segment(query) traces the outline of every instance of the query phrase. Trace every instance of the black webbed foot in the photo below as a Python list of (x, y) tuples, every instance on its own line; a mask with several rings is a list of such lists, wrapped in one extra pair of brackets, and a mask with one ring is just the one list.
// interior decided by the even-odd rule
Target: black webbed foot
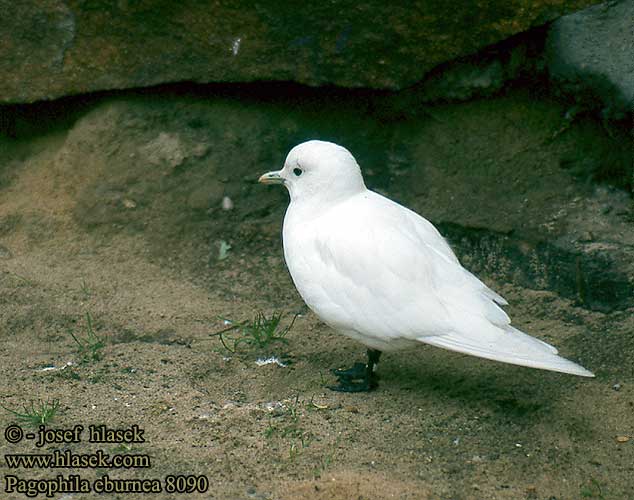
[(378, 387), (378, 382), (379, 378), (375, 371), (375, 367), (378, 362), (381, 352), (377, 350), (368, 349), (368, 364), (356, 363), (352, 368), (343, 370), (337, 369), (331, 371), (338, 379), (339, 385), (333, 386), (328, 386), (328, 389), (339, 392), (368, 392)]
[(346, 379), (351, 380), (364, 378), (366, 373), (367, 365), (359, 362), (354, 364), (352, 368), (346, 369), (332, 369), (331, 372), (339, 379)]

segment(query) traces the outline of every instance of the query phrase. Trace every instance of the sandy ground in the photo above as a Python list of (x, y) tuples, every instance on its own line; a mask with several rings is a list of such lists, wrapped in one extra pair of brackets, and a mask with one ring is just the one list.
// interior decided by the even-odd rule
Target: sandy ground
[[(499, 364), (426, 347), (382, 357), (380, 389), (368, 394), (340, 394), (324, 388), (334, 381), (329, 369), (350, 365), (364, 357), (364, 347), (331, 331), (303, 306), (285, 269), (281, 252), (280, 229), (285, 194), (262, 188), (260, 201), (250, 202), (240, 190), (231, 193), (234, 210), (208, 210), (192, 190), (174, 202), (179, 183), (169, 185), (172, 169), (182, 168), (178, 156), (149, 157), (142, 172), (109, 166), (105, 159), (144, 153), (124, 150), (97, 155), (76, 129), (60, 128), (5, 147), (0, 172), (0, 395), (3, 407), (18, 410), (32, 402), (58, 400), (61, 407), (49, 426), (60, 429), (103, 424), (116, 429), (137, 425), (144, 430), (145, 442), (126, 445), (88, 443), (86, 430), (80, 443), (51, 443), (39, 448), (26, 439), (15, 445), (0, 439), (0, 453), (105, 452), (149, 455), (151, 468), (11, 469), (4, 460), (1, 474), (31, 479), (77, 474), (91, 482), (101, 478), (166, 480), (167, 475), (204, 475), (210, 484), (207, 493), (112, 494), (106, 498), (337, 499), (634, 499), (634, 321), (631, 311), (593, 312), (555, 294), (487, 280), (510, 301), (508, 309), (515, 325), (557, 346), (563, 354), (597, 373), (594, 380)], [(259, 349), (242, 344), (232, 354), (211, 334), (225, 328), (224, 319), (241, 321), (279, 311), (285, 326), (299, 313), (285, 343)], [(87, 339), (89, 313), (95, 334), (105, 343), (97, 360), (82, 359), (73, 337)], [(161, 202), (187, 206), (189, 217), (161, 225)], [(258, 366), (255, 360), (275, 354), (287, 364)], [(255, 165), (260, 170), (277, 158), (257, 157), (241, 176)], [(221, 239), (232, 244), (226, 258), (218, 259)], [(3, 429), (17, 420), (3, 409), (0, 420)], [(96, 498), (95, 494), (57, 494), (64, 499)], [(22, 494), (2, 493), (2, 499), (25, 498)], [(155, 209), (156, 219), (148, 219), (144, 207)], [(87, 117), (81, 130), (88, 130), (92, 122)], [(73, 157), (72, 143), (82, 153)]]

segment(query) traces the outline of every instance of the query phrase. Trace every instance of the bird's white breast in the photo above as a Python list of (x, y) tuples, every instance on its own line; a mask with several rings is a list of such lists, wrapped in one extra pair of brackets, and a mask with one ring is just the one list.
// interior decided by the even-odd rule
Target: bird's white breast
[[(410, 211), (370, 191), (366, 191), (321, 212), (291, 203), (285, 217), (283, 233), (285, 259), (296, 288), (309, 307), (328, 325), (372, 347), (384, 349), (401, 347), (424, 331), (433, 336), (447, 330), (447, 314), (437, 297), (430, 281), (429, 262), (415, 235), (411, 236), (399, 226), (407, 225)], [(432, 226), (431, 237), (439, 239), (436, 243), (442, 251), (449, 248)]]

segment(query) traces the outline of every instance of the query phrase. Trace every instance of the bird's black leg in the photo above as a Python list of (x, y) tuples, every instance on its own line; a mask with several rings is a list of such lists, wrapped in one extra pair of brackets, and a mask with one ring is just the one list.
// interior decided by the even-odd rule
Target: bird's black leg
[(378, 376), (375, 372), (375, 368), (378, 363), (381, 353), (381, 351), (373, 349), (367, 349), (368, 360), (367, 364), (360, 363), (356, 363), (352, 368), (344, 370), (333, 370), (333, 374), (338, 378), (339, 385), (335, 386), (329, 386), (328, 388), (335, 391), (344, 392), (366, 392), (375, 389), (378, 385)]

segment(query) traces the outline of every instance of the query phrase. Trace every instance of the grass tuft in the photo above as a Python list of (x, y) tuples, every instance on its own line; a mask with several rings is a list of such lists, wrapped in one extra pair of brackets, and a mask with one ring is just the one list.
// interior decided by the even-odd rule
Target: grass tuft
[(105, 342), (96, 335), (93, 328), (91, 315), (87, 311), (86, 316), (86, 334), (85, 338), (78, 338), (71, 330), (70, 334), (77, 345), (83, 363), (100, 360), (103, 356), (101, 351), (105, 346)]
[(85, 299), (89, 299), (91, 297), (92, 293), (84, 277), (82, 277), (82, 281), (80, 287), (80, 289)]
[[(275, 343), (289, 344), (286, 336), (293, 326), (298, 314), (295, 315), (289, 325), (284, 328), (280, 328), (280, 324), (282, 313), (278, 312), (268, 317), (263, 313), (258, 313), (254, 319), (237, 323), (229, 322), (232, 323), (229, 327), (210, 335), (219, 337), (222, 344), (229, 352), (235, 353), (238, 347), (242, 344), (260, 349), (266, 348)], [(231, 337), (227, 334), (238, 330), (239, 337)]]
[(21, 422), (34, 426), (46, 424), (55, 416), (60, 405), (59, 400), (54, 400), (51, 402), (46, 402), (40, 401), (37, 405), (32, 402), (30, 406), (24, 405), (22, 411), (13, 410), (2, 406), (2, 408), (11, 413)]

